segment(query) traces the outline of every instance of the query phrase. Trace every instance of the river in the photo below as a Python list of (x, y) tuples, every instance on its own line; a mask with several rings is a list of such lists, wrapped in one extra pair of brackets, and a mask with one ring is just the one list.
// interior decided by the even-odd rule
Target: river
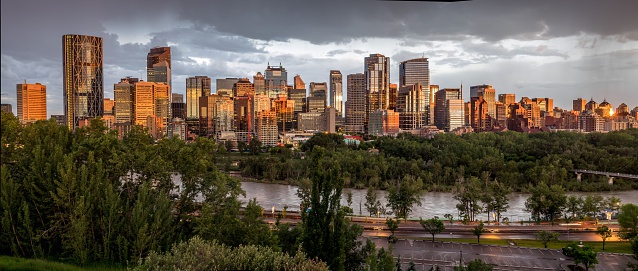
[[(279, 211), (288, 205), (288, 210), (295, 211), (299, 211), (300, 200), (296, 194), (298, 186), (277, 184), (248, 182), (242, 182), (242, 187), (246, 192), (246, 198), (241, 199), (245, 205), (249, 199), (256, 198), (259, 204), (267, 210), (271, 210), (273, 206)], [(423, 194), (421, 200), (423, 206), (414, 206), (414, 210), (409, 216), (415, 218), (429, 218), (436, 216), (443, 218), (445, 214), (452, 214), (457, 219), (458, 213), (456, 207), (457, 201), (453, 199), (453, 193), (449, 192), (428, 192)], [(502, 217), (508, 217), (511, 221), (528, 220), (530, 217), (530, 213), (524, 211), (524, 204), (530, 194), (520, 193), (512, 193), (508, 196), (509, 200), (509, 206), (508, 211), (502, 214)], [(638, 204), (638, 190), (633, 190), (629, 191), (587, 192), (569, 192), (568, 195), (586, 196), (595, 194), (603, 196), (605, 198), (613, 196), (621, 199), (622, 204), (629, 203)], [(352, 207), (355, 214), (359, 214), (360, 210), (363, 215), (368, 214), (365, 208), (365, 195), (368, 190), (362, 189), (356, 189), (344, 188), (341, 201), (341, 205), (346, 207), (346, 193), (352, 192)], [(378, 197), (382, 204), (386, 205), (386, 196), (388, 192), (383, 190), (377, 190)], [(487, 214), (481, 214), (477, 219), (487, 220)]]

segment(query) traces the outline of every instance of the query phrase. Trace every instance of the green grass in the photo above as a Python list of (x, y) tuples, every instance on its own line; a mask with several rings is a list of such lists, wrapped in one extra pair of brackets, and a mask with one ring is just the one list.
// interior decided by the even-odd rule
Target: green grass
[[(544, 248), (543, 244), (539, 240), (519, 239), (499, 239), (481, 238), (480, 244), (509, 246), (509, 243), (515, 243), (516, 246), (535, 248)], [(632, 254), (630, 242), (606, 242), (604, 252), (602, 249), (602, 242), (591, 242), (585, 241), (582, 243), (592, 246), (596, 252), (624, 253)], [(435, 238), (435, 241), (440, 241), (460, 243), (477, 243), (477, 238)], [(571, 243), (567, 241), (561, 241), (557, 242), (552, 242), (548, 243), (548, 249), (561, 249)], [(431, 240), (431, 238), (424, 238), (424, 240)]]
[(28, 259), (6, 256), (0, 256), (0, 270), (13, 271), (119, 271), (126, 270), (126, 268), (118, 267), (111, 267), (103, 265), (93, 264), (83, 267), (81, 267), (65, 263), (58, 262), (41, 259)]

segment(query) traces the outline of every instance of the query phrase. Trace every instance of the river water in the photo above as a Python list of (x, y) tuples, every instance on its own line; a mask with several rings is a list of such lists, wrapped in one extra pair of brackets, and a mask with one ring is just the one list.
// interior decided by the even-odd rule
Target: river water
[[(256, 198), (259, 204), (267, 210), (270, 210), (274, 206), (276, 210), (282, 210), (284, 206), (288, 206), (288, 210), (295, 211), (299, 211), (300, 201), (296, 194), (298, 186), (277, 184), (248, 182), (242, 182), (242, 187), (246, 192), (246, 198), (240, 199), (246, 204), (249, 199)], [(457, 201), (453, 199), (453, 193), (449, 192), (428, 192), (423, 194), (421, 200), (422, 206), (414, 206), (413, 211), (409, 216), (415, 218), (429, 218), (436, 216), (443, 218), (445, 214), (452, 214), (456, 219), (458, 216), (458, 212), (456, 208)], [(530, 214), (524, 211), (524, 203), (531, 194), (519, 193), (512, 193), (508, 196), (509, 200), (509, 210), (500, 216), (507, 217), (512, 221), (529, 220)], [(605, 198), (613, 196), (621, 199), (622, 204), (629, 203), (638, 204), (638, 190), (630, 191), (592, 192), (571, 192), (567, 195), (585, 196), (594, 194), (603, 196)], [(355, 214), (359, 214), (360, 210), (363, 215), (367, 215), (368, 213), (365, 208), (365, 197), (367, 190), (363, 189), (354, 189), (344, 188), (342, 198), (341, 205), (346, 207), (346, 193), (352, 192), (352, 208)], [(387, 191), (381, 190), (377, 190), (378, 198), (383, 205), (387, 204), (386, 199)], [(487, 214), (483, 213), (477, 219), (487, 220)]]

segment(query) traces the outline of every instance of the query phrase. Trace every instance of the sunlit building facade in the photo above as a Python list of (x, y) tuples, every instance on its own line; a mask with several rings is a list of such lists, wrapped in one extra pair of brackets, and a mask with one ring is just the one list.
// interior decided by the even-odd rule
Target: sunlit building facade
[(74, 129), (79, 126), (79, 120), (84, 119), (99, 117), (103, 116), (103, 100), (104, 96), (103, 83), (103, 39), (100, 37), (81, 35), (70, 35), (62, 35), (63, 63), (63, 91), (64, 109), (67, 125), (70, 129)]
[(211, 79), (207, 76), (196, 76), (194, 77), (190, 77), (186, 79), (186, 114), (187, 119), (199, 119), (199, 101), (200, 97), (205, 97), (211, 94)]
[(16, 87), (17, 109), (17, 116), (21, 124), (26, 124), (33, 123), (39, 120), (47, 120), (46, 88), (46, 86), (39, 83), (31, 84), (27, 84), (25, 80), (24, 84), (17, 84)]

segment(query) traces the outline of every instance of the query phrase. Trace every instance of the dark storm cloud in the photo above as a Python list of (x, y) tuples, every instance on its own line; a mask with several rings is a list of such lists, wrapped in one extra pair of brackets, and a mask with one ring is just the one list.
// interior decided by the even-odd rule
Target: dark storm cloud
[(448, 37), (453, 36), (472, 35), (491, 41), (512, 37), (531, 39), (576, 35), (582, 32), (603, 35), (622, 35), (629, 39), (636, 39), (635, 27), (638, 23), (638, 16), (634, 15), (638, 7), (638, 2), (630, 0), (621, 1), (579, 0), (555, 1), (496, 1), (486, 0), (445, 4), (421, 2), (356, 0), (352, 1), (230, 1), (211, 8), (193, 8), (206, 6), (207, 1), (189, 1), (187, 5), (180, 5), (180, 18), (216, 26), (218, 31), (232, 33), (251, 38), (267, 40), (286, 40), (290, 38), (302, 39), (315, 43), (346, 42), (352, 39), (370, 37), (384, 37), (397, 38), (414, 36), (433, 37), (441, 35)]

